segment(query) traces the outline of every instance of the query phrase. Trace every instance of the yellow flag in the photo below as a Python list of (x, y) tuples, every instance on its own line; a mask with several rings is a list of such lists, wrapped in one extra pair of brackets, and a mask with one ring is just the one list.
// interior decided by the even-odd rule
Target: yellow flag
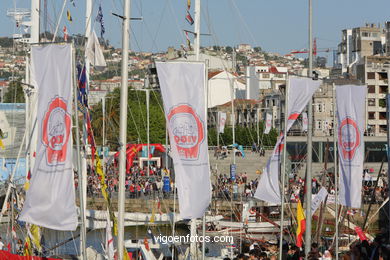
[(40, 237), (39, 230), (39, 226), (32, 224), (30, 227), (31, 238), (33, 243), (38, 250), (39, 251), (41, 251)]
[(27, 235), (25, 240), (26, 242), (25, 241), (24, 252), (24, 256), (31, 256), (31, 241), (28, 235)]
[(297, 222), (298, 226), (296, 232), (296, 240), (297, 240), (296, 244), (298, 247), (302, 247), (303, 243), (303, 235), (305, 231), (306, 227), (306, 221), (303, 209), (300, 200), (298, 200), (297, 209)]
[(101, 190), (103, 196), (106, 201), (108, 201), (108, 199), (107, 186), (105, 181), (105, 177), (101, 163), (100, 159), (97, 152), (96, 153), (96, 171), (100, 178)]
[(126, 260), (131, 260), (129, 257), (128, 253), (125, 247), (124, 246), (123, 259)]
[(67, 17), (68, 21), (72, 22), (73, 21), (69, 10), (67, 10)]
[(3, 143), (1, 137), (0, 139), (0, 148), (5, 149), (5, 147)]

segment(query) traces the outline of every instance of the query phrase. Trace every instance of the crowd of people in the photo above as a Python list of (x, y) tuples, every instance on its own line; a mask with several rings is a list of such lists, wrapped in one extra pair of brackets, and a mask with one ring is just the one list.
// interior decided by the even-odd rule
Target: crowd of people
[[(128, 198), (153, 198), (162, 197), (166, 198), (172, 195), (173, 187), (173, 182), (171, 179), (167, 170), (151, 164), (148, 172), (147, 166), (142, 168), (137, 165), (135, 165), (126, 173), (125, 182), (126, 193)], [(90, 197), (101, 197), (101, 178), (92, 167), (88, 166), (87, 169), (87, 195)], [(105, 180), (107, 187), (107, 193), (111, 196), (119, 191), (118, 168), (113, 164), (108, 164), (105, 170)], [(75, 185), (78, 186), (78, 176), (76, 172), (75, 177)]]
[[(150, 165), (149, 174), (146, 166), (141, 168), (137, 165), (133, 165), (127, 173), (125, 181), (126, 191), (129, 198), (155, 198), (156, 196), (168, 198), (172, 196), (174, 178), (169, 175), (169, 171), (155, 165)], [(258, 181), (261, 175), (249, 181), (247, 172), (243, 172), (233, 176), (221, 173), (215, 176), (212, 186), (213, 197), (220, 199), (247, 200), (253, 197), (257, 188)], [(373, 178), (369, 169), (365, 169), (363, 173), (362, 194), (362, 199), (363, 203), (381, 203), (387, 198), (388, 194), (387, 171), (383, 169), (378, 178)], [(305, 199), (306, 188), (305, 185), (306, 180), (291, 172), (288, 176), (288, 185), (285, 186), (284, 192), (291, 202), (296, 202), (299, 200), (303, 203)], [(330, 173), (320, 175), (313, 177), (310, 187), (313, 194), (317, 194), (323, 184), (327, 187), (327, 191), (331, 195), (335, 194), (334, 179), (334, 175), (331, 171)], [(93, 197), (101, 196), (101, 185), (100, 178), (93, 167), (87, 166), (87, 192), (88, 196)], [(112, 195), (118, 192), (118, 167), (114, 164), (107, 164), (105, 171), (105, 176), (109, 194)], [(78, 186), (78, 176), (76, 172), (75, 177), (75, 185)]]

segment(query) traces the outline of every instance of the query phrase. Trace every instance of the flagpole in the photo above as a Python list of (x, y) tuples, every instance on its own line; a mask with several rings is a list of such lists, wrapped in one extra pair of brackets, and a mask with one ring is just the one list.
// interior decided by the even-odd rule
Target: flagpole
[(338, 166), (337, 161), (338, 163), (337, 150), (337, 131), (336, 112), (337, 114), (336, 108), (337, 110), (336, 103), (336, 87), (334, 83), (333, 84), (333, 143), (334, 147), (333, 150), (334, 156), (333, 154), (334, 160), (334, 170), (335, 184), (334, 182), (335, 188), (335, 213), (336, 219), (335, 224), (336, 222), (335, 229), (335, 235), (336, 249), (335, 247), (336, 254), (335, 259), (338, 260), (338, 250), (339, 252), (338, 239), (339, 234), (338, 227), (339, 227), (338, 222), (339, 218), (338, 213), (338, 183)]
[[(194, 40), (195, 60), (199, 62), (200, 50), (200, 22), (201, 0), (195, 0), (194, 21), (194, 30), (195, 34), (193, 35), (195, 36)], [(191, 258), (193, 259), (197, 259), (197, 252), (196, 244), (195, 242), (191, 242), (190, 246)], [(191, 226), (190, 233), (191, 231), (191, 236), (195, 236), (196, 232), (196, 220), (195, 218), (191, 220)]]
[(282, 260), (283, 250), (283, 245), (284, 213), (285, 193), (284, 189), (285, 181), (286, 170), (287, 148), (286, 150), (287, 144), (287, 132), (288, 116), (289, 118), (288, 111), (288, 104), (289, 83), (288, 72), (287, 75), (285, 94), (285, 105), (284, 126), (284, 131), (283, 136), (284, 140), (283, 151), (283, 164), (281, 172), (281, 211), (280, 228), (279, 255), (279, 259)]
[(73, 63), (72, 69), (74, 70), (73, 77), (73, 82), (74, 102), (76, 130), (76, 134), (77, 156), (77, 171), (79, 180), (79, 184), (80, 216), (81, 220), (80, 235), (81, 259), (87, 256), (86, 253), (86, 236), (85, 215), (84, 186), (84, 182), (81, 165), (80, 154), (81, 156), (80, 149), (80, 140), (79, 125), (77, 99), (77, 78), (75, 59), (75, 51), (74, 44), (72, 44), (73, 59), (72, 63)]
[[(311, 200), (312, 192), (311, 188), (312, 174), (312, 131), (313, 125), (312, 127), (313, 122), (312, 107), (312, 97), (311, 97), (308, 104), (308, 124), (307, 147), (307, 165), (306, 184), (305, 182), (306, 188), (306, 222), (305, 245), (305, 259), (307, 260), (311, 247)], [(313, 52), (312, 29), (312, 0), (309, 0), (308, 4), (309, 6), (309, 26), (308, 30), (309, 46), (309, 66), (308, 77), (312, 79), (313, 61)]]
[(105, 169), (105, 142), (106, 144), (105, 139), (105, 97), (102, 97), (102, 119), (103, 117), (102, 124), (102, 154), (103, 158), (102, 162), (103, 170), (104, 176), (106, 172)]
[[(150, 101), (150, 89), (146, 89), (146, 97), (147, 115), (147, 168), (147, 175), (149, 178), (150, 174), (150, 109), (149, 105)], [(148, 88), (150, 87), (148, 86), (147, 86)]]
[(119, 259), (124, 259), (124, 219), (125, 197), (126, 152), (127, 135), (127, 114), (128, 92), (128, 57), (129, 35), (129, 24), (130, 4), (130, 0), (123, 0), (124, 4), (123, 22), (122, 35), (122, 53), (121, 84), (120, 114), (120, 144), (119, 167), (119, 184), (118, 207), (118, 247), (117, 247)]

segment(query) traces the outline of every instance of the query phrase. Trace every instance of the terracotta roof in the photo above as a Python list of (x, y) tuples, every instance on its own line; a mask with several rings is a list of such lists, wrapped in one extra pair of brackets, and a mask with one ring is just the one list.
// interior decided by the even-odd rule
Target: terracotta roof
[(208, 79), (210, 79), (214, 77), (224, 71), (221, 70), (217, 70), (219, 71), (208, 72)]

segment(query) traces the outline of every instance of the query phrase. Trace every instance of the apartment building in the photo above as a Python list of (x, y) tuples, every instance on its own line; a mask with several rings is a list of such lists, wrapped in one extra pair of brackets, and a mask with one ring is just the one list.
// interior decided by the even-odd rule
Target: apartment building
[(385, 28), (381, 28), (380, 25), (376, 25), (371, 23), (364, 26), (351, 29), (344, 29), (342, 32), (342, 37), (341, 42), (338, 46), (338, 66), (342, 69), (342, 73), (350, 72), (348, 73), (356, 74), (356, 68), (357, 64), (361, 63), (363, 58), (367, 56), (379, 55), (383, 54), (385, 50), (386, 38), (386, 32)]
[(386, 108), (386, 96), (389, 92), (389, 84), (388, 75), (390, 71), (390, 57), (378, 56), (368, 56), (363, 58), (363, 62), (357, 66), (357, 78), (363, 83), (367, 85), (367, 97), (366, 106), (367, 116), (366, 120), (367, 130), (367, 134), (373, 136), (386, 136), (387, 131)]

